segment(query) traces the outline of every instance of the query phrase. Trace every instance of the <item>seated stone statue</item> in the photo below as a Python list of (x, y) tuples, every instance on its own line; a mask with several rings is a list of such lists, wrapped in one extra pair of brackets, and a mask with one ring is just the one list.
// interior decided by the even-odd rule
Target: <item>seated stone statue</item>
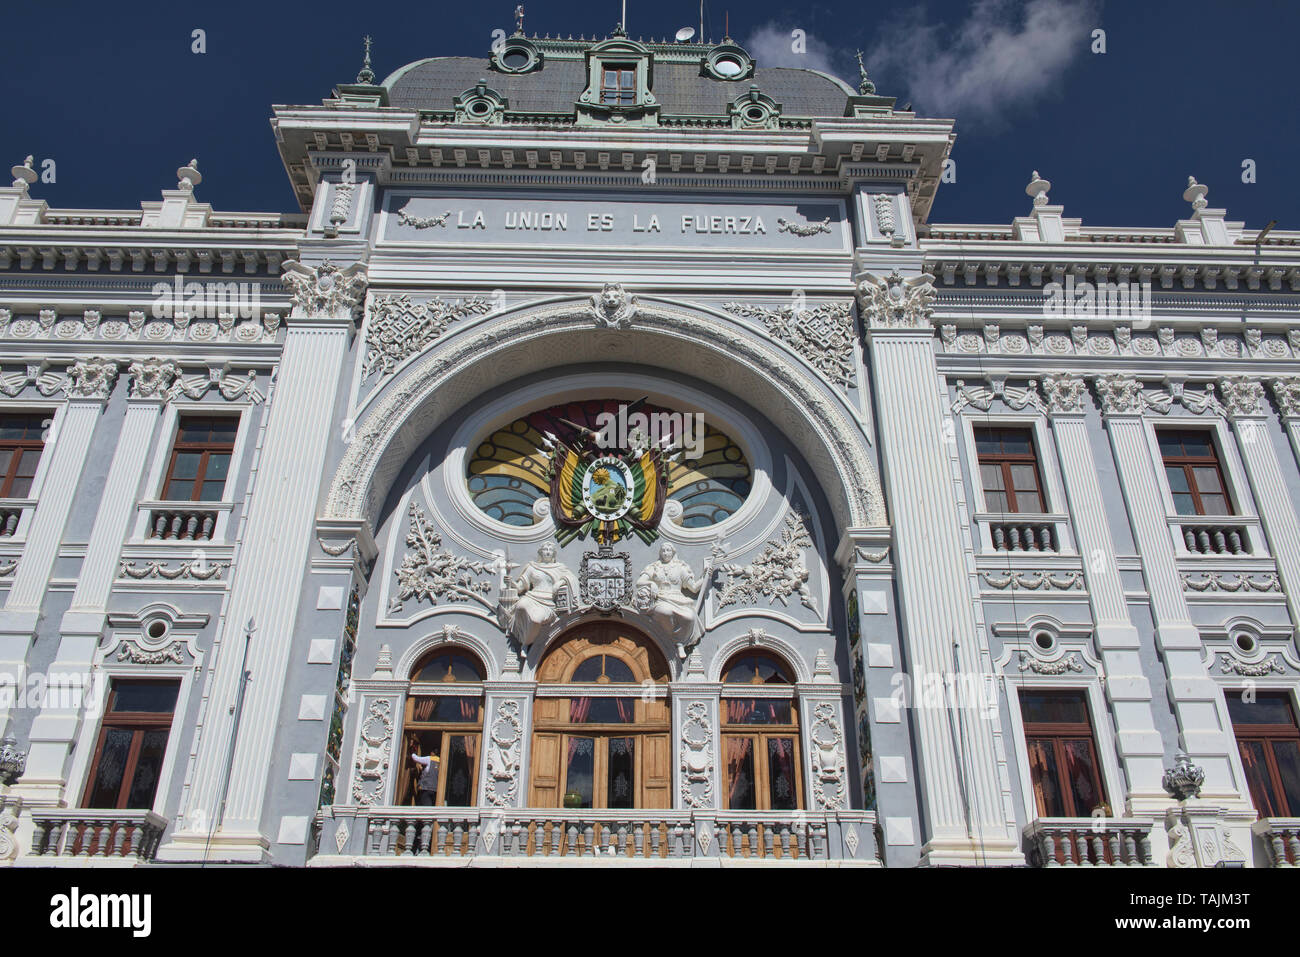
[(701, 632), (697, 607), (697, 599), (708, 575), (696, 576), (686, 562), (676, 557), (676, 549), (671, 543), (665, 542), (660, 547), (658, 560), (646, 566), (635, 583), (633, 604), (638, 610), (649, 615), (676, 642), (679, 656), (684, 657), (688, 648), (695, 644)]
[(501, 606), (500, 614), (505, 626), (526, 650), (548, 625), (556, 621), (561, 611), (568, 612), (575, 608), (579, 593), (579, 585), (576, 575), (556, 558), (556, 546), (547, 541), (539, 547), (537, 559), (526, 564), (512, 584), (518, 596), (512, 607)]

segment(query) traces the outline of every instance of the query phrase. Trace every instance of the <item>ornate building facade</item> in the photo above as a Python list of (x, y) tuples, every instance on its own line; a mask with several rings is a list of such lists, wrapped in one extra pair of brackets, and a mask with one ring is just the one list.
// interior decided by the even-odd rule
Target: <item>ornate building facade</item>
[(1171, 228), (1103, 229), (1066, 217), (1035, 172), (1025, 212), (1006, 225), (944, 226), (928, 222), (953, 141), (952, 121), (921, 118), (874, 91), (809, 70), (764, 67), (737, 44), (527, 37), (520, 29), (486, 56), (412, 62), (378, 83), (369, 66), (320, 105), (276, 106), (272, 126), (301, 214), (221, 213), (201, 202), (197, 162), (140, 211), (48, 209), (29, 159), (0, 193), (0, 718), (0, 864), (235, 862), (289, 865), (782, 862), (792, 865), (1287, 866), (1300, 852), (1300, 730), (1296, 730), (1300, 604), (1300, 232), (1247, 230), (1188, 183), (1189, 215)]

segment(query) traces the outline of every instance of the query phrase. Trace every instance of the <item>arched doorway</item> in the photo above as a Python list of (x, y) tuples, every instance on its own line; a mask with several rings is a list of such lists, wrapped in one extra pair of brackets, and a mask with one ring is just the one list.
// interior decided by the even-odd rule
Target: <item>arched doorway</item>
[(672, 806), (671, 720), (666, 691), (669, 674), (666, 661), (654, 642), (642, 633), (615, 620), (580, 624), (558, 639), (539, 664), (533, 728), (529, 806), (541, 808), (604, 809), (667, 808)]

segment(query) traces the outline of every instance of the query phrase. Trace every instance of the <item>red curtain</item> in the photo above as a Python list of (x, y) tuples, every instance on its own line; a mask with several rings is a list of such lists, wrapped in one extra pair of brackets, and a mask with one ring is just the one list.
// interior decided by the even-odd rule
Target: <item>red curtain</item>
[(633, 722), (633, 702), (629, 699), (617, 698), (615, 700), (620, 720), (623, 722)]
[(755, 699), (727, 699), (727, 723), (744, 723), (753, 712), (756, 704)]
[(478, 719), (479, 702), (477, 698), (462, 697), (459, 699), (461, 718), (466, 721), (473, 721)]
[(585, 722), (590, 711), (591, 705), (591, 699), (587, 697), (570, 698), (570, 712), (569, 717), (570, 723), (576, 724)]
[(433, 698), (422, 697), (414, 699), (413, 720), (420, 722), (428, 721), (433, 712), (435, 702)]

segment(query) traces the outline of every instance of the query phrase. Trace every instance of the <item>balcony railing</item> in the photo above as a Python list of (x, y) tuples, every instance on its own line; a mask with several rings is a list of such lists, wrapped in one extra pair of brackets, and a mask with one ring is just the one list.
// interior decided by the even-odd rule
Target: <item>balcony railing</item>
[(1249, 540), (1245, 527), (1240, 525), (1208, 524), (1184, 525), (1180, 529), (1184, 543), (1188, 551), (1194, 554), (1250, 554)]
[(990, 523), (989, 529), (994, 549), (1000, 551), (1021, 551), (1058, 552), (1059, 548), (1054, 521), (1001, 521)]
[(539, 809), (493, 810), (415, 807), (339, 807), (317, 817), (320, 849), (312, 864), (364, 863), (364, 858), (400, 859), (407, 863), (444, 863), (476, 857), (498, 864), (521, 858), (542, 858), (557, 864), (628, 859), (645, 863), (693, 859), (748, 859), (795, 864), (838, 863), (878, 864), (874, 813), (866, 811), (811, 812), (677, 811), (671, 810), (591, 811)]
[(22, 516), (23, 508), (16, 506), (0, 505), (0, 537), (12, 537), (16, 532)]
[(1108, 819), (1040, 818), (1031, 823), (1024, 832), (1030, 843), (1030, 862), (1038, 867), (1077, 866), (1150, 866), (1152, 862), (1150, 835), (1152, 824)]
[(169, 540), (209, 540), (213, 537), (218, 515), (217, 511), (193, 509), (152, 509), (150, 515), (149, 538)]
[(1252, 825), (1255, 835), (1261, 839), (1268, 851), (1272, 867), (1300, 867), (1300, 818), (1265, 818), (1259, 820)]
[(165, 819), (150, 811), (138, 810), (48, 809), (32, 811), (31, 816), (35, 827), (31, 852), (33, 856), (46, 858), (100, 860), (134, 858), (138, 861), (152, 861), (166, 826)]

